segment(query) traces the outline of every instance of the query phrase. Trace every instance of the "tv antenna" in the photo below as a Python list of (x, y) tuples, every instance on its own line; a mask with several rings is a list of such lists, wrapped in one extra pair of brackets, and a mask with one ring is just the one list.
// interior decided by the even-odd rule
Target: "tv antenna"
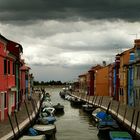
[(135, 39), (137, 39), (138, 35), (138, 33), (134, 33), (136, 34), (129, 34), (131, 35), (135, 35)]

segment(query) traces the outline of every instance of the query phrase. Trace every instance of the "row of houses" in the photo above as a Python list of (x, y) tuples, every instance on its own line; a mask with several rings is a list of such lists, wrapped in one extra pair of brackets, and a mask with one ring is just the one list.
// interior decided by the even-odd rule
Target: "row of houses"
[(113, 99), (121, 102), (122, 103), (127, 104), (130, 106), (134, 106), (136, 107), (140, 105), (140, 39), (136, 39), (135, 41), (134, 39), (134, 47), (116, 55), (115, 58), (115, 62), (108, 65), (97, 65), (92, 67), (89, 71), (84, 74), (79, 75), (79, 92), (83, 93), (84, 94), (99, 96), (109, 96), (113, 97)]
[(16, 109), (17, 111), (19, 110), (22, 103), (28, 96), (31, 92), (33, 84), (33, 75), (29, 73), (30, 67), (26, 66), (25, 62), (24, 61), (21, 57), (23, 50), (22, 46), (18, 43), (10, 40), (1, 35), (0, 36), (0, 121), (7, 119), (7, 115), (9, 112), (10, 116)]

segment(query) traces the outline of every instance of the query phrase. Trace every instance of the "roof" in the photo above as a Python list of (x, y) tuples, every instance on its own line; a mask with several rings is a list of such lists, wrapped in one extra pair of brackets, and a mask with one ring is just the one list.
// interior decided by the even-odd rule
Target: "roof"
[(31, 69), (31, 68), (25, 65), (24, 65), (20, 67), (20, 70), (25, 71)]
[(23, 50), (22, 46), (18, 43), (10, 40), (6, 38), (0, 34), (0, 38), (4, 40), (4, 42), (5, 40), (7, 44), (6, 48), (7, 46), (7, 50), (17, 57), (19, 57), (19, 54), (24, 51)]

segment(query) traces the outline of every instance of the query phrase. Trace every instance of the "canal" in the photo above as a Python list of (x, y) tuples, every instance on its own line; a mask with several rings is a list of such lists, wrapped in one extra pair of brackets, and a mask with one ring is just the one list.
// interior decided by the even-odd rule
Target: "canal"
[(56, 139), (59, 140), (105, 140), (105, 138), (100, 138), (97, 136), (98, 132), (98, 131), (97, 127), (96, 127), (94, 122), (90, 116), (84, 112), (83, 111), (83, 110), (79, 108), (75, 108), (71, 106), (69, 101), (65, 100), (63, 100), (59, 95), (60, 90), (61, 92), (61, 88), (48, 88), (47, 90), (51, 95), (52, 103), (55, 104), (60, 103), (64, 105), (64, 114), (60, 114), (59, 116), (56, 116), (57, 121), (55, 122), (57, 130), (56, 135)]

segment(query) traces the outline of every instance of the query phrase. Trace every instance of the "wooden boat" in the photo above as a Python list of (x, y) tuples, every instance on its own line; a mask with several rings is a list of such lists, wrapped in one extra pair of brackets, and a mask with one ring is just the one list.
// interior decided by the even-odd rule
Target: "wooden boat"
[(123, 131), (110, 131), (109, 134), (110, 140), (133, 140), (132, 136), (127, 132)]
[(48, 134), (52, 134), (56, 132), (56, 126), (54, 124), (44, 125), (39, 125), (37, 124), (33, 126), (34, 129), (38, 131), (39, 134), (46, 134), (44, 135)]
[(18, 139), (21, 140), (46, 140), (46, 139), (45, 135), (39, 135), (35, 136), (23, 136), (20, 138)]

